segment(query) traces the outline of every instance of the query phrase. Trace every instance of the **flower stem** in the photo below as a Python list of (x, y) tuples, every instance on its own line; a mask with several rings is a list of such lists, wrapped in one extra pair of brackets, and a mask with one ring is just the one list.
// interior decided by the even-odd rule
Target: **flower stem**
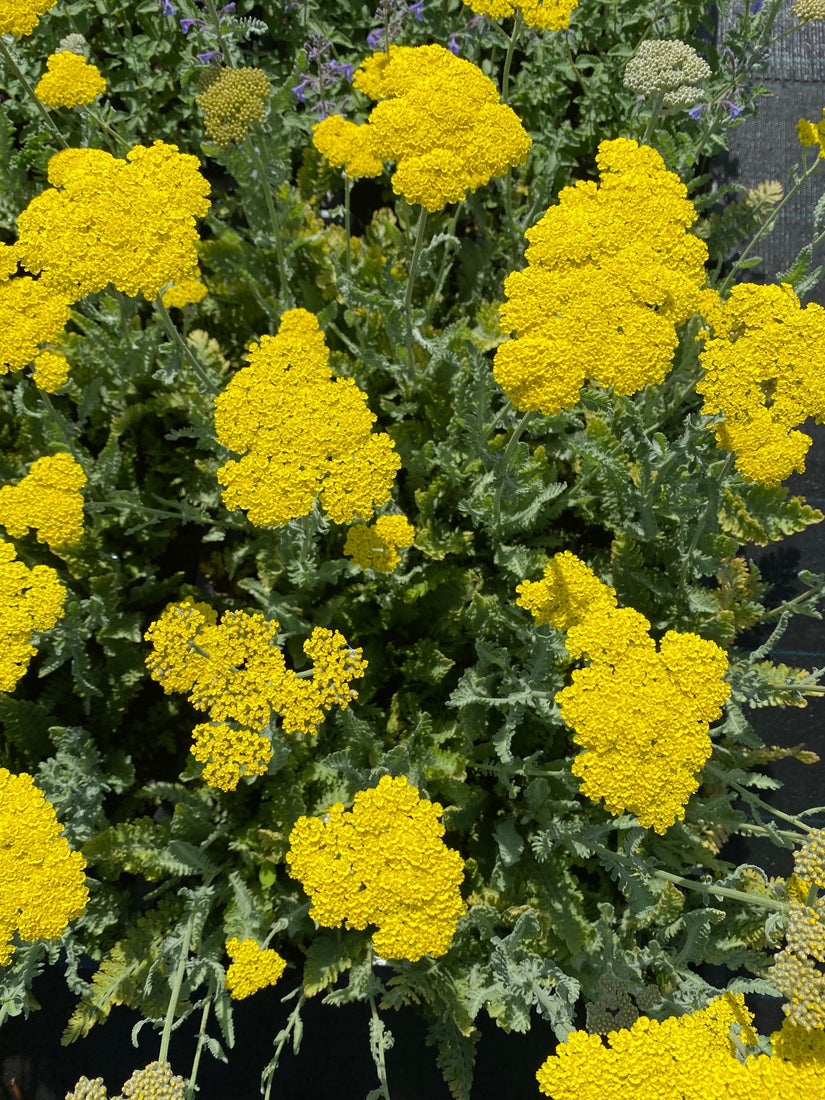
[(189, 917), (183, 936), (178, 967), (176, 972), (166, 1015), (158, 1060), (163, 1061), (167, 1060), (169, 1045), (175, 1010), (179, 997), (183, 981), (195, 919), (194, 908)]
[(494, 515), (493, 522), (496, 529), (500, 528), (500, 513), (501, 499), (504, 486), (504, 477), (512, 454), (529, 420), (533, 418), (538, 410), (532, 409), (527, 411), (514, 429), (503, 456), (501, 471), (501, 476), (494, 499)]
[(519, 7), (515, 14), (512, 32), (509, 38), (502, 76), (501, 96), (502, 102), (506, 104), (508, 95), (510, 73), (515, 44), (521, 29), (523, 21), (522, 13)]
[(703, 883), (685, 878), (660, 869), (655, 869), (650, 872), (652, 877), (709, 895), (720, 896), (734, 899), (766, 908), (776, 911), (786, 912), (788, 908), (787, 903), (780, 900), (742, 891), (712, 883)]
[(419, 216), (408, 274), (408, 278), (404, 304), (406, 345), (408, 365), (411, 372), (414, 368), (414, 359), (412, 337), (412, 320), (411, 315), (414, 284), (421, 253), (425, 231), (427, 214), (427, 208), (422, 206)]
[[(437, 304), (448, 270), (447, 260), (452, 247), (453, 242), (449, 239), (444, 246), (440, 267), (433, 292), (426, 309), (425, 321), (429, 322)], [(456, 232), (457, 224), (463, 202), (458, 202), (456, 206), (447, 230), (449, 236), (454, 237)]]
[(195, 1094), (195, 1086), (199, 1064), (204, 1043), (206, 1023), (211, 1006), (211, 998), (207, 998), (203, 1010), (197, 1037), (197, 1043), (190, 1076), (186, 1091), (186, 1100), (192, 1100)]
[(36, 94), (17, 63), (14, 57), (5, 44), (0, 34), (0, 53), (22, 84), (26, 92), (34, 103), (49, 128), (55, 137), (64, 148), (68, 148), (68, 143), (64, 138), (49, 113), (46, 107)]
[(352, 277), (351, 242), (351, 182), (349, 177), (346, 172), (343, 172), (344, 184), (344, 214), (346, 245), (346, 271), (347, 277), (350, 281)]
[[(372, 989), (370, 989), (368, 996), (370, 1006), (372, 1025), (371, 1032), (373, 1055), (379, 1079), (382, 1100), (391, 1100), (388, 1082), (385, 1055), (385, 1044), (383, 1040), (384, 1026), (380, 1018)], [(369, 956), (371, 970), (373, 959), (373, 950), (370, 945)]]
[(212, 395), (216, 394), (219, 388), (216, 379), (199, 361), (183, 338), (175, 325), (162, 301), (162, 293), (159, 293), (155, 300), (155, 304), (163, 324), (172, 340), (178, 347), (182, 354), (189, 363), (198, 381), (203, 392)]
[(281, 1032), (276, 1047), (275, 1054), (272, 1061), (267, 1069), (271, 1071), (268, 1075), (264, 1096), (264, 1100), (270, 1100), (272, 1081), (282, 1050), (299, 1020), (301, 1010), (306, 1001), (305, 993), (301, 992), (299, 999), (289, 1017), (286, 1028)]
[(294, 304), (294, 300), (287, 272), (285, 257), (281, 235), (280, 221), (262, 159), (252, 139), (247, 136), (246, 145), (255, 164), (258, 175), (258, 182), (262, 189), (270, 220), (278, 267), (281, 284), (281, 296), (286, 305), (291, 308)]
[(217, 10), (214, 0), (205, 0), (210, 19), (215, 29), (222, 55), (225, 63), (228, 68), (233, 68), (235, 67), (227, 44), (224, 39), (221, 29), (221, 17)]
[(756, 805), (773, 815), (793, 825), (805, 834), (811, 833), (811, 828), (794, 816), (786, 814), (767, 803), (728, 776), (724, 776), (724, 781), (730, 786), (737, 790), (741, 796), (752, 805)]
[(660, 114), (663, 102), (663, 92), (657, 91), (653, 97), (652, 110), (643, 136), (640, 143), (642, 145), (646, 145), (653, 131), (656, 122)]

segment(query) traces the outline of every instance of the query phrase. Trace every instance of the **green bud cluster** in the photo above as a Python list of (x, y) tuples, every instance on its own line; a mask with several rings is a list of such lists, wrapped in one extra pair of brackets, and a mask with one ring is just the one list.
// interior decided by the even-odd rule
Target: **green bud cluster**
[(816, 964), (825, 962), (825, 897), (815, 897), (817, 888), (825, 889), (825, 829), (812, 829), (794, 855), (794, 874), (803, 893), (809, 894), (803, 899), (789, 890), (789, 918), (785, 934), (786, 946), (776, 955), (770, 976), (777, 988), (790, 1000), (782, 1007), (791, 1023), (809, 1030), (825, 1027), (825, 972)]
[(107, 1090), (101, 1077), (90, 1080), (83, 1075), (77, 1082), (72, 1091), (66, 1094), (65, 1100), (108, 1100)]
[(154, 1061), (141, 1070), (136, 1070), (124, 1085), (122, 1098), (115, 1098), (115, 1100), (184, 1100), (185, 1088), (184, 1078), (177, 1076), (173, 1076), (170, 1064), (165, 1061)]
[(805, 955), (797, 955), (786, 948), (778, 953), (768, 976), (789, 1001), (782, 1007), (790, 1023), (808, 1030), (825, 1028), (825, 973), (818, 969), (814, 960)]
[(812, 829), (808, 834), (803, 845), (796, 852), (794, 856), (794, 864), (795, 874), (801, 879), (825, 889), (825, 829)]
[(206, 135), (220, 145), (226, 145), (233, 141), (242, 142), (246, 136), (248, 125), (263, 122), (265, 112), (265, 103), (271, 92), (271, 86), (262, 70), (250, 67), (238, 69), (221, 69), (209, 81), (208, 86), (195, 97), (197, 105), (204, 112)]
[(663, 105), (674, 108), (688, 108), (703, 98), (704, 93), (697, 83), (711, 76), (711, 69), (692, 47), (680, 40), (646, 40), (641, 43), (635, 56), (626, 66), (623, 81), (625, 87), (634, 92), (648, 96), (657, 93), (663, 93)]

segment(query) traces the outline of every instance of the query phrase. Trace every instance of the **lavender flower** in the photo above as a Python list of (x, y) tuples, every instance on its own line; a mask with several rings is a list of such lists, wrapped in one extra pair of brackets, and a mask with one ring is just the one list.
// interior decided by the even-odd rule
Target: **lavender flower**
[(177, 9), (174, 8), (170, 2), (170, 0), (163, 0), (162, 7), (162, 14), (166, 16), (175, 15), (177, 14)]

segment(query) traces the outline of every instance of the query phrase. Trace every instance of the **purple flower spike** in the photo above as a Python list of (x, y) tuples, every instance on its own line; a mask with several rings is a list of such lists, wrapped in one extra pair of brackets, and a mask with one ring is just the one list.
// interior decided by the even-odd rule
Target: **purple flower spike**
[(173, 7), (169, 0), (163, 0), (162, 9), (162, 14), (166, 16), (175, 15), (177, 14), (177, 10)]
[(460, 52), (458, 43), (455, 34), (451, 35), (447, 46), (448, 50), (456, 56), (460, 56)]
[(193, 25), (197, 25), (201, 28), (206, 25), (202, 20), (195, 18), (186, 18), (180, 20), (180, 25), (183, 32), (186, 36)]
[(417, 2), (411, 4), (408, 9), (409, 13), (414, 15), (418, 21), (423, 21), (423, 0), (417, 0)]
[(233, 1), (222, 8), (219, 13), (221, 15), (232, 13), (235, 11), (236, 5)]
[(750, 11), (751, 11), (751, 14), (758, 14), (761, 10), (763, 6), (763, 0), (753, 0)]
[(292, 93), (298, 98), (300, 102), (306, 102), (306, 88), (310, 86), (312, 82), (311, 79), (307, 78), (291, 88)]
[(689, 116), (696, 120), (698, 120), (702, 114), (709, 105), (707, 104), (701, 104), (693, 108), (688, 111)]
[(376, 51), (379, 46), (384, 33), (382, 29), (376, 29), (368, 33), (366, 40), (367, 44), (371, 50)]
[(213, 51), (209, 51), (197, 55), (197, 59), (203, 64), (207, 64), (217, 57), (221, 56), (221, 51), (214, 50)]
[(729, 107), (729, 117), (728, 121), (731, 121), (743, 112), (743, 108), (729, 101), (723, 101), (724, 104)]

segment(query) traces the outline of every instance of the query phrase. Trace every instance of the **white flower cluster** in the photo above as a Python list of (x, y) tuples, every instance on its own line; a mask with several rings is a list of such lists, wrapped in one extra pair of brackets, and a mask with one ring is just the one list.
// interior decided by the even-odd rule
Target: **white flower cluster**
[(641, 43), (635, 56), (626, 66), (623, 81), (625, 86), (632, 91), (647, 96), (657, 93), (664, 93), (663, 102), (666, 107), (687, 108), (702, 100), (704, 93), (697, 83), (711, 76), (711, 69), (692, 47), (683, 41), (677, 40), (646, 40)]
[(88, 42), (83, 35), (79, 33), (71, 33), (60, 40), (56, 52), (62, 52), (66, 51), (75, 53), (80, 55), (84, 55), (84, 49)]

